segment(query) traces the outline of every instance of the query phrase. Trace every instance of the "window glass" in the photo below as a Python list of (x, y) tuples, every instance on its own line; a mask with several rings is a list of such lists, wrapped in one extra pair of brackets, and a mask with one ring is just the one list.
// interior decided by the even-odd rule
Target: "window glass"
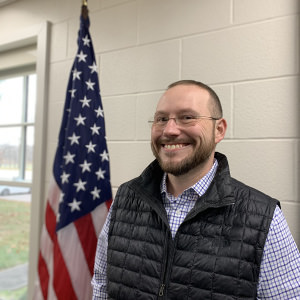
[(0, 79), (0, 270), (6, 279), (4, 283), (0, 281), (0, 299), (8, 300), (14, 299), (18, 300), (25, 299), (27, 294), (29, 241), (30, 219), (31, 189), (33, 162), (33, 157), (36, 96), (36, 74), (26, 74), (20, 75), (20, 73), (13, 78)]
[(0, 124), (10, 124), (19, 123), (22, 121), (23, 101), (24, 91), (24, 87), (23, 83), (24, 83), (23, 77), (14, 77), (16, 78), (11, 78), (3, 80), (0, 80)]
[(21, 127), (4, 127), (0, 129), (0, 180), (17, 180), (20, 176), (20, 170), (21, 138)]

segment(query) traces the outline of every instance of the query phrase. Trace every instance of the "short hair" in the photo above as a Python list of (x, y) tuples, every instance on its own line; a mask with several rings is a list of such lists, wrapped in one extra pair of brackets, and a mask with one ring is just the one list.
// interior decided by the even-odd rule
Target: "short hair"
[(205, 84), (201, 82), (193, 80), (182, 80), (171, 83), (168, 87), (167, 90), (173, 87), (180, 85), (194, 85), (206, 90), (209, 94), (212, 101), (212, 112), (213, 117), (220, 118), (224, 117), (223, 116), (223, 112), (221, 103), (219, 98), (215, 91), (212, 88)]

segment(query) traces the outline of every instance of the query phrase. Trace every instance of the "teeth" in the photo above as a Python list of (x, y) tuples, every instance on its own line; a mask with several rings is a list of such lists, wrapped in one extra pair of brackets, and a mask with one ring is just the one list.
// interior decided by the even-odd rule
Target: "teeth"
[(165, 145), (164, 147), (167, 149), (178, 149), (183, 147), (183, 145), (181, 144), (175, 144), (177, 145), (173, 144), (171, 145)]

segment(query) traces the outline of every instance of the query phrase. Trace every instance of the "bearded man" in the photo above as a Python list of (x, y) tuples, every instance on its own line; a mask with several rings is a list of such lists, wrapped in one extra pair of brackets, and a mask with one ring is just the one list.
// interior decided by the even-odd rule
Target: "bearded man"
[(242, 183), (231, 177), (226, 156), (215, 151), (217, 144), (222, 141), (226, 133), (227, 123), (223, 117), (221, 103), (215, 92), (205, 84), (191, 80), (183, 80), (170, 85), (160, 99), (152, 122), (151, 139), (151, 148), (156, 159), (148, 166), (140, 176), (120, 186), (102, 231), (99, 237), (92, 283), (94, 288), (93, 299), (149, 300), (160, 299), (212, 299), (216, 300), (245, 299), (300, 299), (300, 255), (281, 210), (279, 202), (261, 192)]

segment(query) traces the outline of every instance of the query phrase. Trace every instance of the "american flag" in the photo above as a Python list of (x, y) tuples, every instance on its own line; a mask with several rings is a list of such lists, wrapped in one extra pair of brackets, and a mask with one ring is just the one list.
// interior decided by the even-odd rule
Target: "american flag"
[(69, 79), (63, 116), (53, 170), (54, 180), (50, 187), (46, 210), (45, 221), (42, 232), (38, 266), (38, 281), (35, 291), (34, 299), (68, 300), (83, 299), (81, 300), (91, 299), (92, 295), (91, 281), (93, 273), (94, 259), (98, 237), (112, 200), (112, 195), (110, 181), (109, 158), (106, 141), (103, 109), (101, 101), (96, 62), (89, 30), (89, 17), (81, 15), (78, 39), (78, 50), (72, 68)]

